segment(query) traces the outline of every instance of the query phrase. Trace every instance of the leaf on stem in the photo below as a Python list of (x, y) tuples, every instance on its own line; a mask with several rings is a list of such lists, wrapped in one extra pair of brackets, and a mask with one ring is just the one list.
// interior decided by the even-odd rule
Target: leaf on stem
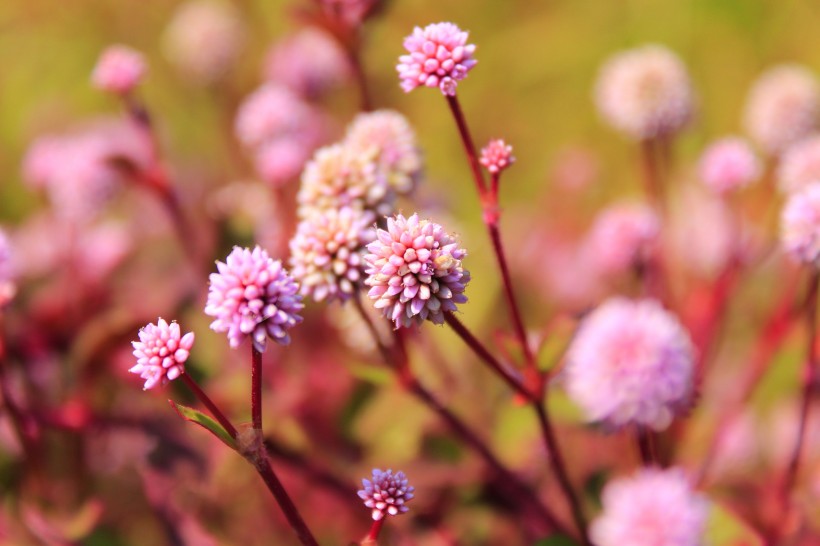
[(207, 430), (233, 450), (237, 451), (237, 444), (234, 438), (216, 421), (209, 416), (195, 409), (177, 403), (172, 400), (169, 400), (170, 405), (181, 418), (185, 420), (199, 425)]

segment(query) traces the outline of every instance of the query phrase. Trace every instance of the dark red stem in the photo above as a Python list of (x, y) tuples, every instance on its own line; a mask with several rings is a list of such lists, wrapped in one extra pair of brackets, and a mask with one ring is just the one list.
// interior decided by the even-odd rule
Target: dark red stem
[(658, 466), (658, 459), (655, 447), (655, 439), (652, 432), (641, 426), (637, 426), (635, 430), (635, 436), (643, 466)]
[(290, 525), (296, 533), (299, 540), (305, 546), (318, 546), (318, 543), (304, 521), (295, 505), (275, 473), (266, 455), (263, 455), (259, 463), (255, 466), (259, 474), (275, 498)]
[(384, 517), (378, 520), (374, 520), (372, 525), (368, 534), (365, 538), (365, 542), (370, 541), (375, 542), (378, 538), (384, 522)]
[(483, 177), (476, 150), (472, 137), (467, 126), (465, 118), (459, 102), (456, 96), (447, 95), (446, 98), (449, 106), (457, 125), (458, 129), (468, 160), (480, 198), (484, 198), (486, 191), (486, 184)]
[(253, 344), (251, 344), (252, 360), (252, 387), (251, 400), (252, 420), (253, 428), (258, 431), (262, 431), (262, 397), (261, 393), (262, 389), (262, 355)]
[(181, 377), (186, 384), (196, 397), (210, 412), (213, 416), (233, 438), (237, 438), (237, 430), (221, 410), (200, 387), (187, 373), (183, 373)]

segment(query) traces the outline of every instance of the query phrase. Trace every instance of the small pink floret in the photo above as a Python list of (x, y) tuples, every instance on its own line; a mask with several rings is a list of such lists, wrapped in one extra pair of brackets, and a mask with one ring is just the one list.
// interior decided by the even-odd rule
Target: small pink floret
[(180, 326), (176, 322), (168, 323), (160, 317), (157, 324), (148, 324), (139, 331), (139, 341), (132, 342), (134, 356), (137, 358), (137, 365), (129, 369), (131, 373), (139, 374), (141, 378), (145, 379), (144, 390), (150, 389), (158, 385), (164, 385), (180, 376), (184, 373), (184, 364), (188, 358), (194, 341), (194, 333), (190, 332), (181, 337)]
[(139, 52), (126, 46), (114, 45), (107, 48), (100, 57), (92, 74), (92, 82), (95, 87), (101, 90), (122, 95), (130, 93), (142, 81), (147, 69), (143, 55)]
[(781, 222), (781, 242), (786, 252), (799, 263), (816, 267), (820, 261), (820, 181), (806, 185), (801, 191), (791, 194), (782, 211)]
[(451, 23), (443, 22), (429, 25), (423, 29), (416, 27), (411, 35), (407, 36), (404, 41), (404, 46), (409, 54), (400, 56), (397, 68), (403, 91), (408, 92), (419, 86), (438, 87), (444, 95), (455, 96), (457, 85), (478, 62), (472, 58), (476, 48), (475, 44), (467, 44), (468, 33)]
[(497, 174), (510, 166), (515, 162), (515, 158), (512, 154), (512, 146), (506, 144), (504, 140), (500, 139), (493, 139), (481, 151), (480, 162), (490, 173)]
[(362, 479), (363, 489), (358, 491), (358, 496), (363, 500), (366, 507), (371, 509), (372, 520), (377, 521), (383, 519), (386, 515), (395, 516), (408, 511), (407, 502), (414, 498), (414, 487), (410, 486), (404, 472), (399, 471), (394, 474), (392, 470), (382, 471), (378, 469), (372, 469), (372, 480)]
[(759, 177), (761, 171), (760, 162), (751, 148), (744, 139), (728, 137), (714, 142), (705, 150), (700, 160), (700, 176), (703, 182), (712, 190), (717, 193), (723, 193), (746, 187)]

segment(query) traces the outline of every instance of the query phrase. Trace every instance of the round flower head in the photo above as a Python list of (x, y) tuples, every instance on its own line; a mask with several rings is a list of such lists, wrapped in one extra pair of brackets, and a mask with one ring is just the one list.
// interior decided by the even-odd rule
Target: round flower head
[(306, 125), (314, 123), (313, 114), (309, 105), (287, 88), (279, 85), (269, 83), (264, 85), (256, 90), (244, 99), (238, 110), (235, 122), (235, 132), (240, 141), (246, 146), (255, 147), (277, 137), (287, 137), (300, 132)]
[(184, 364), (187, 360), (194, 341), (194, 333), (190, 332), (182, 336), (179, 325), (173, 321), (170, 325), (160, 317), (157, 324), (148, 324), (139, 331), (139, 341), (132, 342), (133, 354), (137, 359), (137, 364), (128, 371), (139, 375), (146, 380), (143, 389), (147, 390), (159, 385), (163, 385), (185, 373)]
[(455, 312), (456, 304), (465, 303), (467, 299), (463, 292), (470, 279), (470, 273), (461, 266), (467, 251), (458, 247), (458, 242), (446, 233), (442, 226), (426, 220), (419, 220), (417, 213), (407, 219), (400, 214), (387, 219), (387, 230), (377, 230), (376, 240), (367, 245), (368, 253), (365, 257), (368, 277), (364, 283), (371, 287), (368, 294), (377, 309), (381, 309), (384, 315), (394, 322), (397, 328), (422, 324), (425, 319), (437, 324), (444, 323), (444, 312)]
[(266, 80), (278, 82), (305, 97), (316, 97), (344, 82), (349, 76), (350, 70), (348, 61), (344, 53), (334, 39), (325, 32), (314, 27), (307, 27), (277, 43), (269, 52), (264, 63), (263, 75)]
[(321, 213), (314, 214), (299, 223), (295, 236), (290, 242), (292, 275), (301, 285), (300, 293), (305, 296), (311, 296), (317, 301), (338, 299), (343, 302), (350, 298), (361, 284), (364, 276), (363, 246), (372, 239), (372, 217), (346, 207), (340, 210), (329, 209)]
[(210, 326), (215, 332), (227, 332), (231, 348), (237, 348), (245, 337), (251, 337), (255, 348), (260, 352), (265, 351), (267, 336), (283, 345), (290, 344), (290, 339), (287, 330), (301, 322), (303, 318), (298, 314), (303, 307), (297, 284), (282, 266), (280, 261), (271, 259), (266, 251), (257, 246), (252, 251), (246, 248), (235, 247), (224, 263), (217, 262), (218, 273), (211, 273), (208, 298), (205, 309), (205, 313), (216, 318)]
[(479, 161), (490, 173), (497, 174), (509, 167), (515, 162), (515, 158), (512, 154), (512, 146), (506, 144), (504, 140), (500, 139), (493, 139), (481, 151), (481, 155)]
[(476, 45), (467, 43), (468, 33), (451, 23), (442, 22), (428, 25), (423, 29), (415, 27), (412, 34), (406, 37), (403, 45), (409, 54), (400, 56), (397, 68), (403, 91), (409, 92), (419, 86), (438, 87), (444, 95), (454, 96), (456, 92), (457, 82), (465, 78), (467, 74), (478, 62), (472, 58)]
[(120, 94), (128, 94), (140, 83), (146, 72), (146, 65), (143, 55), (139, 52), (126, 46), (114, 45), (107, 48), (99, 58), (92, 74), (92, 82), (95, 87), (103, 91)]
[(704, 534), (710, 505), (705, 497), (695, 492), (681, 469), (677, 468), (662, 470), (653, 468), (640, 470), (632, 477), (616, 479), (606, 485), (602, 493), (603, 513), (590, 525), (590, 538), (596, 546), (700, 546), (704, 543)]
[(792, 193), (801, 189), (810, 183), (820, 181), (820, 135), (813, 135), (787, 148), (778, 167), (777, 176), (780, 189), (786, 193)]
[(390, 189), (382, 172), (377, 163), (377, 148), (370, 148), (365, 151), (352, 149), (344, 144), (337, 144), (319, 149), (305, 167), (301, 179), (301, 186), (297, 196), (300, 217), (305, 218), (316, 211), (323, 211), (349, 206), (360, 211), (371, 211), (378, 215), (389, 214), (392, 210), (395, 194)]
[(702, 181), (713, 191), (720, 194), (748, 186), (759, 177), (761, 170), (760, 163), (755, 154), (745, 140), (731, 137), (719, 140), (711, 144), (703, 153), (700, 159), (699, 169)]
[(586, 250), (590, 252), (592, 260), (604, 274), (620, 273), (635, 265), (645, 258), (652, 244), (658, 236), (660, 228), (660, 220), (652, 208), (644, 204), (624, 203), (608, 207), (598, 215), (588, 236)]
[(236, 60), (243, 44), (243, 22), (232, 4), (223, 0), (191, 0), (179, 6), (166, 30), (164, 38), (164, 49), (170, 60), (177, 65), (180, 70), (195, 81), (202, 84), (210, 84), (220, 79)]
[(255, 170), (263, 180), (275, 187), (279, 187), (298, 177), (313, 148), (312, 143), (303, 138), (289, 137), (284, 137), (271, 140), (256, 148), (253, 156)]
[(371, 147), (376, 149), (377, 161), (389, 184), (398, 194), (406, 194), (410, 192), (421, 177), (423, 165), (421, 154), (416, 141), (416, 136), (406, 117), (390, 109), (358, 114), (348, 127), (344, 144), (351, 149), (367, 152)]
[(797, 262), (809, 265), (817, 265), (820, 260), (820, 182), (812, 182), (799, 191), (791, 195), (786, 202), (781, 215), (781, 242), (784, 248)]
[(596, 104), (604, 119), (615, 128), (633, 138), (642, 140), (676, 133), (689, 121), (693, 112), (693, 94), (687, 70), (681, 60), (671, 51), (661, 45), (647, 45), (642, 47), (619, 53), (609, 59), (603, 66), (599, 74), (595, 90)]
[(372, 519), (376, 521), (383, 519), (387, 515), (394, 516), (408, 511), (406, 503), (414, 497), (414, 487), (408, 485), (408, 481), (402, 470), (393, 474), (392, 470), (382, 471), (378, 469), (372, 469), (372, 480), (362, 479), (363, 489), (358, 491), (358, 496), (365, 501), (364, 505), (372, 510)]
[(616, 296), (608, 300), (584, 318), (568, 350), (566, 357), (566, 386), (569, 396), (585, 411), (588, 421), (601, 422), (614, 428), (630, 424), (646, 426), (656, 430), (663, 430), (670, 424), (674, 416), (689, 407), (693, 387), (694, 350), (688, 334), (676, 317), (665, 310), (654, 300), (630, 300)]
[(777, 66), (766, 71), (755, 81), (750, 90), (745, 108), (744, 121), (747, 132), (759, 147), (771, 155), (779, 155), (791, 145), (808, 136), (817, 126), (820, 102), (820, 88), (813, 74), (804, 67), (792, 64)]

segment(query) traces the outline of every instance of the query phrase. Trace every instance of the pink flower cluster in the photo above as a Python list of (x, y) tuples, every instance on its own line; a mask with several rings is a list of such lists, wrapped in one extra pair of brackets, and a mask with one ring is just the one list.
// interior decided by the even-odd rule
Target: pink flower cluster
[(123, 95), (127, 94), (137, 87), (143, 78), (147, 69), (144, 57), (140, 52), (126, 46), (114, 45), (107, 48), (101, 55), (92, 74), (92, 83), (100, 90)]
[(410, 486), (408, 480), (403, 472), (399, 471), (394, 474), (392, 470), (382, 471), (378, 469), (372, 469), (372, 480), (362, 479), (363, 489), (358, 491), (358, 496), (364, 501), (364, 505), (372, 510), (372, 519), (376, 521), (383, 519), (386, 515), (395, 516), (408, 511), (406, 503), (414, 497), (414, 487)]
[(812, 135), (787, 148), (781, 159), (777, 172), (777, 176), (780, 189), (786, 193), (792, 193), (800, 190), (811, 183), (820, 181), (820, 135)]
[(596, 546), (702, 546), (710, 506), (704, 496), (694, 492), (682, 469), (674, 468), (669, 470), (643, 469), (631, 477), (617, 479), (607, 484), (602, 493), (603, 513), (590, 525), (590, 537)]
[(781, 242), (786, 252), (794, 258), (797, 262), (816, 267), (820, 261), (820, 181), (808, 184), (801, 190), (790, 195), (782, 211), (781, 220)]
[(565, 380), (568, 394), (584, 411), (589, 421), (602, 422), (615, 429), (632, 423), (661, 431), (669, 426), (675, 416), (688, 408), (691, 400), (694, 378), (694, 348), (687, 332), (675, 316), (665, 310), (654, 300), (630, 300), (619, 296), (606, 301), (584, 318), (566, 354)]
[(506, 144), (504, 140), (500, 139), (492, 139), (481, 151), (479, 162), (492, 174), (497, 174), (509, 167), (515, 162), (515, 158), (512, 154), (512, 146)]
[(419, 86), (438, 87), (444, 95), (455, 96), (457, 85), (478, 62), (472, 57), (477, 46), (467, 43), (468, 33), (451, 23), (443, 22), (429, 25), (423, 29), (416, 27), (411, 35), (407, 36), (403, 42), (408, 54), (400, 56), (397, 68), (403, 91), (409, 92)]
[(757, 179), (761, 174), (761, 165), (754, 152), (744, 139), (729, 137), (717, 141), (711, 144), (703, 153), (700, 160), (700, 177), (705, 184), (715, 192), (721, 194), (746, 187)]
[(211, 273), (208, 298), (205, 309), (206, 314), (215, 318), (210, 327), (217, 332), (227, 332), (230, 346), (236, 349), (246, 337), (251, 337), (254, 347), (260, 352), (264, 352), (268, 336), (284, 346), (290, 343), (289, 329), (303, 320), (299, 313), (303, 307), (298, 285), (282, 266), (280, 261), (271, 259), (266, 251), (257, 246), (252, 251), (247, 248), (235, 247), (224, 263), (217, 262), (218, 273)]
[(148, 324), (139, 331), (139, 341), (132, 342), (134, 350), (133, 354), (137, 359), (137, 364), (128, 371), (139, 375), (146, 380), (143, 389), (147, 390), (159, 385), (164, 385), (180, 376), (184, 373), (184, 364), (187, 360), (194, 341), (194, 333), (190, 332), (182, 336), (179, 325), (173, 321), (170, 325), (160, 317), (157, 324)]
[(470, 273), (462, 268), (462, 260), (466, 255), (466, 251), (458, 246), (458, 242), (444, 231), (443, 227), (427, 220), (419, 220), (418, 214), (414, 214), (408, 218), (399, 214), (387, 219), (387, 230), (377, 229), (376, 239), (367, 246), (368, 253), (365, 257), (368, 277), (364, 283), (370, 287), (368, 295), (375, 302), (374, 306), (399, 327), (409, 327), (414, 324), (421, 325), (426, 319), (440, 325), (444, 320), (444, 312), (456, 312), (456, 304), (465, 303), (467, 299), (463, 292), (470, 279)]
[(350, 76), (350, 67), (344, 52), (332, 37), (325, 32), (313, 27), (309, 27), (300, 30), (275, 44), (266, 56), (263, 68), (263, 77), (267, 80), (281, 84), (304, 97), (318, 97), (344, 83)]
[(624, 203), (610, 206), (605, 209), (597, 216), (586, 241), (586, 251), (600, 272), (606, 275), (616, 273), (621, 273), (632, 267), (636, 266), (647, 259), (660, 230), (660, 219), (654, 210), (648, 205), (633, 203)]
[(12, 256), (11, 244), (5, 232), (0, 228), (0, 309), (10, 302), (16, 293), (16, 288), (13, 279)]

